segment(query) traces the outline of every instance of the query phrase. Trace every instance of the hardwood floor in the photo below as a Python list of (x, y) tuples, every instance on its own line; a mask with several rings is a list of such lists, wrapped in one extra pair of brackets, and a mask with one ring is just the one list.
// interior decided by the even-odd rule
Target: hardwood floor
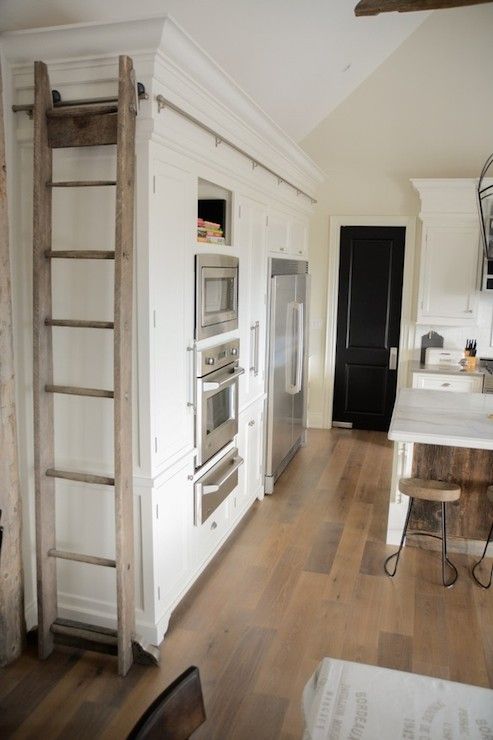
[(123, 738), (156, 695), (191, 663), (200, 668), (208, 720), (193, 738), (294, 740), (302, 736), (301, 696), (303, 687), (323, 655), (417, 672), (483, 686), (493, 686), (493, 590), (485, 593), (470, 580), (465, 556), (452, 556), (459, 569), (459, 580), (451, 591), (441, 588), (438, 553), (410, 548), (404, 550), (398, 574), (392, 581), (383, 574), (384, 555), (394, 549), (384, 544), (392, 451), (384, 433), (341, 430), (310, 431), (308, 446), (298, 454), (276, 487), (275, 494), (256, 506), (173, 615), (170, 629), (162, 647), (160, 668), (133, 667), (126, 679), (117, 678), (114, 658), (59, 648), (42, 664), (30, 648), (14, 664), (0, 672), (0, 738)]

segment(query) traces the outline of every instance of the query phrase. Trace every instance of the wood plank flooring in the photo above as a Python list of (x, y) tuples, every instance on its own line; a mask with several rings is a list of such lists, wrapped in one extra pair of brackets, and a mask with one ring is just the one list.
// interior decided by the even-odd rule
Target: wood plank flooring
[(382, 565), (385, 555), (394, 549), (385, 545), (386, 523), (392, 448), (383, 433), (342, 430), (310, 431), (308, 445), (298, 454), (279, 481), (274, 494), (255, 506), (174, 614), (162, 648), (160, 668), (133, 667), (125, 679), (118, 678), (114, 658), (59, 647), (47, 661), (39, 662), (33, 649), (27, 650), (16, 663), (0, 672), (0, 738), (101, 738), (105, 740), (122, 739), (155, 696), (191, 663), (200, 667), (208, 720), (193, 738), (227, 740), (298, 740), (302, 733), (301, 697), (303, 686), (324, 655), (417, 672), (483, 686), (493, 686), (493, 590), (485, 593), (470, 580), (467, 557), (454, 555), (460, 578), (452, 590), (441, 588), (438, 553), (408, 547), (403, 553), (397, 577), (392, 580), (383, 575)]

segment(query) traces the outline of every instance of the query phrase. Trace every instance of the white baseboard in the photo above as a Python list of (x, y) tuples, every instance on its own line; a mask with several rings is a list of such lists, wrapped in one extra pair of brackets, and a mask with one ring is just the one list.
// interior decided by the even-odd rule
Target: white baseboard
[(308, 412), (307, 419), (307, 424), (308, 428), (320, 429), (324, 428), (323, 419), (323, 414), (320, 412)]
[[(115, 630), (117, 621), (115, 605), (112, 603), (80, 596), (59, 591), (58, 598), (58, 615), (63, 618), (89, 623)], [(155, 625), (146, 620), (142, 610), (136, 610), (136, 634), (141, 637), (144, 643), (159, 645), (168, 626), (169, 614)], [(161, 622), (167, 623), (164, 632), (160, 630)]]

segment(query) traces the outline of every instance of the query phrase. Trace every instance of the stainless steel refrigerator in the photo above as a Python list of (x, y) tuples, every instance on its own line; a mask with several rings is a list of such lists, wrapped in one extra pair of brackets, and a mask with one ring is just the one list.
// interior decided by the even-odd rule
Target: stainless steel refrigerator
[(270, 325), (269, 330), (267, 419), (267, 436), (265, 470), (265, 493), (272, 493), (275, 481), (304, 442), (306, 422), (307, 368), (309, 282), (308, 263), (304, 261), (271, 258), (270, 263), (269, 308)]

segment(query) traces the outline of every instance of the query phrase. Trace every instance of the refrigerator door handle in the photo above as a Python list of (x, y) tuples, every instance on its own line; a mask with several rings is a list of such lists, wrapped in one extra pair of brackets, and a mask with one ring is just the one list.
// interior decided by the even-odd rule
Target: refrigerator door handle
[(296, 379), (293, 393), (299, 393), (302, 387), (303, 371), (303, 363), (304, 333), (304, 307), (303, 303), (297, 302), (295, 304), (295, 310), (298, 314), (297, 333), (298, 335), (297, 352)]
[[(303, 330), (303, 304), (297, 301), (287, 303), (286, 344), (285, 373), (285, 391), (291, 395), (295, 395), (300, 392), (302, 384), (303, 358), (303, 343), (304, 339)], [(294, 364), (295, 354), (296, 352), (296, 364)]]

